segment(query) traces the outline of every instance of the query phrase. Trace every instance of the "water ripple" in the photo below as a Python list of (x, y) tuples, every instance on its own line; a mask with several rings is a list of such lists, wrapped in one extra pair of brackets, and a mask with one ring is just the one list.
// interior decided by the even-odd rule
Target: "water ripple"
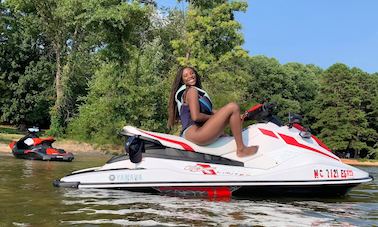
[[(240, 200), (234, 199), (228, 202), (209, 201), (205, 199), (191, 199), (131, 192), (126, 191), (108, 190), (66, 190), (64, 194), (66, 199), (62, 201), (64, 205), (73, 206), (86, 206), (65, 212), (65, 214), (76, 214), (81, 213), (90, 216), (98, 216), (105, 215), (112, 218), (106, 219), (97, 219), (93, 217), (87, 220), (67, 221), (63, 223), (76, 224), (84, 223), (89, 224), (108, 223), (126, 225), (132, 224), (145, 225), (178, 225), (185, 225), (189, 223), (192, 225), (252, 225), (276, 226), (281, 225), (307, 226), (320, 223), (328, 223), (334, 219), (322, 216), (309, 215), (311, 207), (301, 206), (297, 204), (289, 204), (275, 203), (271, 201), (260, 201)], [(130, 219), (142, 217), (143, 224), (139, 222), (135, 223), (129, 223)], [(147, 217), (157, 223), (144, 223)], [(126, 216), (128, 220), (119, 219)]]

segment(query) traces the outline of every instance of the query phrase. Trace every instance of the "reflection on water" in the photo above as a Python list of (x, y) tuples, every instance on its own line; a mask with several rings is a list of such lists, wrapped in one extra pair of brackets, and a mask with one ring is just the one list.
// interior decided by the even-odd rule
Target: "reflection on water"
[(62, 203), (74, 209), (65, 212), (66, 215), (79, 214), (85, 214), (85, 219), (75, 219), (73, 215), (61, 221), (65, 224), (108, 224), (131, 225), (196, 225), (200, 226), (207, 225), (251, 225), (274, 226), (313, 226), (336, 225), (348, 226), (353, 225), (360, 226), (373, 225), (378, 217), (376, 203), (362, 203), (348, 202), (348, 198), (331, 201), (302, 201), (298, 199), (273, 200), (243, 199), (234, 198), (229, 202), (215, 202), (202, 199), (191, 199), (113, 190), (79, 190), (65, 189)]
[[(140, 193), (118, 190), (93, 190), (57, 188), (52, 187), (52, 181), (65, 175), (74, 170), (95, 166), (103, 164), (109, 157), (104, 155), (83, 154), (77, 155), (75, 160), (71, 163), (64, 163), (18, 160), (0, 153), (0, 186), (0, 226), (65, 226), (69, 225), (82, 226), (112, 226), (133, 225), (154, 226), (158, 225), (171, 226), (257, 225), (266, 226), (372, 226), (377, 225), (378, 215), (378, 186), (376, 181), (362, 185), (352, 190), (347, 197), (330, 199), (308, 198), (233, 198), (229, 201), (211, 201), (199, 198), (188, 198), (174, 197), (155, 194)], [(363, 168), (378, 179), (378, 168)]]
[(241, 200), (234, 199), (229, 202), (216, 202), (198, 199), (189, 199), (122, 191), (96, 190), (66, 190), (64, 194), (65, 198), (62, 203), (72, 206), (77, 205), (83, 208), (68, 211), (69, 214), (78, 212), (86, 214), (88, 218), (87, 220), (77, 220), (63, 221), (63, 223), (76, 224), (84, 223), (93, 224), (100, 223), (134, 225), (202, 225), (215, 225), (220, 224), (227, 225), (262, 225), (266, 226), (293, 225), (303, 224), (308, 226), (317, 223), (325, 223), (331, 220), (327, 217), (307, 215), (307, 208), (291, 204), (283, 204), (271, 201), (263, 201)]

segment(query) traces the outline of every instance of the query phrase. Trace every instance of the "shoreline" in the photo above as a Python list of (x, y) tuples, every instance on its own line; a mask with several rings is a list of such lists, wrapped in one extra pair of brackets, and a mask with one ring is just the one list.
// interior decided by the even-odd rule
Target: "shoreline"
[[(58, 141), (53, 144), (53, 147), (63, 149), (67, 152), (71, 152), (75, 154), (78, 153), (89, 153), (93, 152), (94, 153), (98, 153), (98, 152), (106, 154), (110, 153), (112, 154), (117, 153), (121, 153), (123, 148), (114, 146), (110, 147), (105, 146), (101, 148), (95, 146), (87, 143), (68, 140), (65, 141)], [(10, 148), (8, 144), (2, 143), (0, 141), (0, 153), (12, 153)]]
[(341, 159), (342, 162), (349, 165), (356, 166), (373, 166), (378, 167), (378, 160), (365, 160), (361, 161), (357, 159)]

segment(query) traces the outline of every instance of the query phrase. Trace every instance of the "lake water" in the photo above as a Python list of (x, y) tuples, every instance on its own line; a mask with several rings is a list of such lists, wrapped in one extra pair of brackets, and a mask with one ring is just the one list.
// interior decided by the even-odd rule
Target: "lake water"
[[(76, 155), (75, 160), (71, 163), (35, 161), (16, 159), (10, 154), (0, 153), (0, 226), (122, 226), (127, 225), (142, 226), (226, 226), (234, 225), (277, 226), (378, 226), (378, 185), (377, 180), (354, 188), (347, 196), (332, 199), (312, 198), (235, 198), (225, 201), (213, 201), (202, 198), (186, 198), (144, 193), (139, 193), (120, 190), (84, 190), (52, 187), (52, 180), (60, 178), (75, 170), (101, 165), (111, 156), (98, 153), (81, 153)], [(378, 180), (378, 167), (360, 167), (372, 175)]]

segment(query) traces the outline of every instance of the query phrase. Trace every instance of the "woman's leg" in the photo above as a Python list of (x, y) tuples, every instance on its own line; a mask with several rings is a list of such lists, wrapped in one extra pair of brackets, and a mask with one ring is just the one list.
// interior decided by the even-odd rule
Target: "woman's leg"
[(242, 136), (241, 132), (242, 128), (242, 122), (240, 116), (240, 111), (239, 106), (235, 103), (229, 103), (217, 111), (210, 119), (206, 121), (202, 127), (191, 127), (186, 133), (186, 138), (191, 141), (200, 145), (205, 145), (210, 143), (220, 136), (227, 124), (230, 124), (230, 127), (233, 134), (234, 135), (237, 148), (237, 156), (242, 157), (254, 154), (257, 150), (257, 146), (246, 147), (242, 140)]

